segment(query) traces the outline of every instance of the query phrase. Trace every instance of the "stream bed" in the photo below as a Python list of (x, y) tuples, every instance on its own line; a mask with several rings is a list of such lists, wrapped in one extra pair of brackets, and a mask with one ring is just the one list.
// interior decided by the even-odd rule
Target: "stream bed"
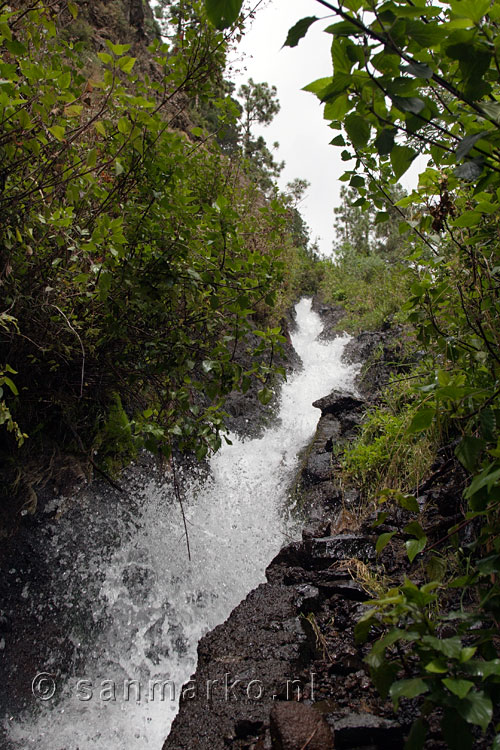
[(192, 559), (188, 560), (182, 519), (170, 477), (141, 462), (127, 471), (125, 479), (126, 498), (104, 486), (83, 489), (75, 499), (57, 498), (45, 510), (48, 519), (37, 531), (38, 577), (43, 569), (44, 585), (30, 584), (30, 570), (11, 568), (7, 573), (18, 582), (23, 623), (29, 636), (53, 647), (38, 650), (40, 662), (12, 658), (15, 645), (9, 633), (0, 642), (0, 659), (10, 656), (12, 680), (28, 683), (30, 696), (23, 711), (2, 699), (4, 745), (9, 750), (137, 750), (161, 748), (177, 710), (181, 688), (195, 670), (197, 644), (203, 634), (225, 620), (231, 611), (264, 577), (265, 568), (280, 548), (298, 533), (298, 521), (288, 498), (300, 452), (312, 438), (320, 414), (311, 403), (336, 388), (352, 390), (356, 367), (342, 363), (341, 358), (348, 336), (325, 342), (318, 340), (323, 325), (306, 298), (296, 304), (296, 329), (291, 341), (304, 366), (283, 385), (277, 418), (260, 438), (243, 440), (234, 435), (210, 461), (210, 472), (180, 474)]

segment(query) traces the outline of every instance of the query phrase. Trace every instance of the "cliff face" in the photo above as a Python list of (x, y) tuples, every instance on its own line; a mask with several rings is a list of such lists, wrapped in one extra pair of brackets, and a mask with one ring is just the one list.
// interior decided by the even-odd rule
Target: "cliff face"
[(147, 0), (76, 0), (79, 13), (77, 18), (69, 24), (68, 30), (85, 41), (92, 39), (94, 43), (109, 39), (115, 43), (125, 43), (148, 42), (159, 35), (159, 28), (155, 20), (153, 12)]
[(157, 31), (152, 10), (147, 2), (140, 0), (97, 0), (79, 0), (79, 5), (83, 14), (96, 29), (105, 31), (111, 35), (119, 35), (124, 42), (127, 37), (131, 42), (130, 37), (145, 38), (153, 31)]

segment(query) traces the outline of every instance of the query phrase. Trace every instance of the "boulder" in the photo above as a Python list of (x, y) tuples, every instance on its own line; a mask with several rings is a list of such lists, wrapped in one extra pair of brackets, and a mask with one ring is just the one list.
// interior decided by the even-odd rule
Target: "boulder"
[(321, 410), (322, 417), (329, 415), (339, 418), (349, 415), (352, 411), (364, 408), (366, 404), (365, 400), (346, 391), (333, 390), (330, 394), (313, 402), (313, 406)]
[(334, 746), (332, 731), (320, 713), (310, 706), (297, 702), (278, 702), (273, 705), (270, 716), (270, 728), (273, 750), (310, 750), (333, 750)]

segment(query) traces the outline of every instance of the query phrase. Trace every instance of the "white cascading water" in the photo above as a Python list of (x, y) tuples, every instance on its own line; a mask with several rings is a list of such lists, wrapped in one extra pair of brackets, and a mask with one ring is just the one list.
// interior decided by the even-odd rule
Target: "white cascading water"
[[(179, 477), (185, 491), (185, 505), (192, 560), (188, 562), (182, 521), (170, 480), (139, 474), (128, 489), (135, 499), (136, 516), (124, 515), (121, 519), (107, 518), (106, 523), (115, 524), (119, 540), (111, 549), (99, 549), (98, 535), (89, 524), (85, 571), (80, 573), (70, 519), (61, 518), (51, 546), (57, 545), (57, 579), (68, 582), (68, 607), (88, 597), (87, 617), (101, 624), (91, 639), (75, 626), (72, 636), (79, 661), (63, 686), (57, 685), (57, 700), (41, 702), (35, 714), (7, 722), (11, 748), (46, 750), (160, 750), (176, 712), (181, 688), (195, 670), (197, 643), (203, 634), (225, 620), (233, 608), (260, 582), (271, 559), (293, 534), (293, 525), (287, 513), (287, 492), (297, 466), (297, 455), (313, 436), (319, 415), (311, 403), (336, 388), (351, 388), (356, 368), (340, 362), (348, 336), (325, 342), (317, 340), (323, 326), (318, 315), (311, 310), (311, 301), (303, 298), (296, 307), (297, 328), (291, 339), (304, 367), (283, 385), (278, 420), (261, 438), (242, 440), (231, 434), (232, 445), (225, 445), (211, 460), (211, 476), (196, 480)], [(154, 683), (167, 681), (162, 692)], [(99, 595), (91, 594), (93, 581)]]

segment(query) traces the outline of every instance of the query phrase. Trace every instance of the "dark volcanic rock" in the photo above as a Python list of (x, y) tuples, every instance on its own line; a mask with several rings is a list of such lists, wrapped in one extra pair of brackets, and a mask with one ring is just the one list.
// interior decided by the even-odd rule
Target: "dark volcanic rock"
[(332, 731), (320, 713), (310, 706), (295, 702), (281, 702), (273, 705), (270, 716), (270, 727), (273, 750), (316, 750), (333, 750), (334, 746)]
[(164, 750), (191, 750), (195, 748), (210, 750), (222, 750), (229, 745), (239, 749), (241, 734), (255, 732), (260, 725), (268, 723), (270, 709), (275, 699), (291, 699), (290, 685), (311, 657), (315, 647), (302, 627), (298, 609), (318, 597), (318, 591), (310, 586), (285, 586), (274, 584), (263, 584), (249, 594), (245, 600), (234, 610), (226, 622), (207, 634), (200, 642), (198, 649), (198, 665), (195, 677), (186, 687), (171, 733), (164, 746)]
[(351, 713), (339, 720), (334, 720), (327, 716), (328, 722), (335, 732), (335, 745), (339, 748), (351, 748), (355, 746), (363, 746), (370, 745), (389, 750), (398, 750), (403, 748), (405, 730), (397, 721), (386, 719), (367, 713)]
[(364, 400), (355, 396), (351, 393), (345, 391), (333, 390), (330, 394), (314, 402), (313, 406), (321, 410), (322, 417), (328, 415), (332, 415), (338, 419), (351, 414), (354, 410), (358, 410), (366, 405)]
[(363, 535), (349, 534), (343, 534), (321, 538), (315, 538), (306, 542), (306, 548), (310, 558), (309, 563), (313, 568), (320, 568), (329, 567), (332, 563), (343, 560), (354, 559), (358, 559), (367, 562), (371, 561), (375, 559), (375, 548), (374, 541), (370, 538)]
[(306, 485), (312, 485), (332, 480), (332, 453), (320, 453), (322, 454), (311, 453), (308, 458), (306, 464), (303, 469), (302, 475)]

